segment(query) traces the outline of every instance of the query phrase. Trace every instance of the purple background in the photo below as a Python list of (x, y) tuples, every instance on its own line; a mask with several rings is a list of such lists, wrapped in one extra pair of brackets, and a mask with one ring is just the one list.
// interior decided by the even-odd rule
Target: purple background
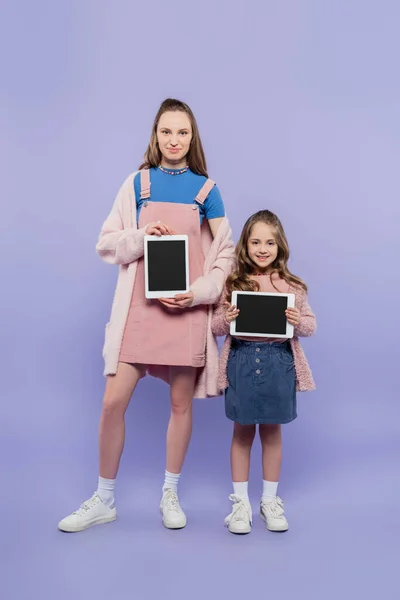
[[(398, 306), (399, 198), (399, 4), (395, 1), (338, 0), (334, 2), (288, 0), (173, 2), (11, 0), (2, 3), (0, 18), (1, 82), (0, 96), (1, 232), (1, 459), (1, 596), (6, 600), (29, 598), (183, 599), (274, 596), (312, 600), (347, 598), (398, 598), (399, 500)], [(263, 207), (277, 212), (285, 225), (292, 251), (291, 269), (307, 281), (319, 325), (317, 336), (303, 343), (318, 384), (317, 392), (299, 396), (300, 419), (285, 429), (281, 487), (291, 530), (283, 536), (266, 533), (256, 511), (262, 484), (258, 441), (254, 449), (250, 488), (255, 514), (253, 533), (245, 538), (231, 536), (223, 526), (231, 490), (229, 464), (230, 423), (225, 419), (222, 399), (195, 402), (193, 437), (181, 483), (181, 502), (188, 515), (188, 528), (177, 533), (162, 528), (158, 508), (164, 468), (164, 443), (168, 414), (168, 387), (153, 379), (141, 383), (128, 411), (126, 447), (116, 490), (119, 518), (114, 524), (67, 536), (57, 532), (57, 522), (92, 494), (97, 482), (97, 431), (103, 388), (101, 349), (118, 271), (98, 259), (94, 249), (99, 229), (124, 178), (137, 167), (148, 141), (153, 117), (162, 99), (170, 94), (189, 102), (197, 116), (212, 176), (219, 183), (236, 238), (247, 216)]]

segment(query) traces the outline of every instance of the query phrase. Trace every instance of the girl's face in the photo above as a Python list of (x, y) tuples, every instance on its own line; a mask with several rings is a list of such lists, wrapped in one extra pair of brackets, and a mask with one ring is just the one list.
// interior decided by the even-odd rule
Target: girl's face
[(259, 222), (254, 224), (251, 230), (247, 245), (247, 252), (249, 257), (257, 267), (257, 271), (262, 272), (266, 272), (278, 256), (278, 247), (275, 235), (275, 229), (263, 222)]
[(185, 167), (187, 163), (186, 156), (189, 150), (192, 137), (192, 129), (189, 117), (184, 111), (167, 111), (160, 117), (157, 128), (157, 140), (162, 156), (161, 164), (165, 167), (180, 169)]

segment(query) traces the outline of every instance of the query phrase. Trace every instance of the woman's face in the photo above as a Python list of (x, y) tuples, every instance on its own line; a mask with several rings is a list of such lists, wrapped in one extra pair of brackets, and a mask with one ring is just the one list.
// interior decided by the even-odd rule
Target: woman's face
[(159, 120), (157, 130), (157, 140), (162, 156), (161, 166), (179, 169), (185, 167), (187, 163), (186, 157), (189, 150), (192, 137), (192, 129), (189, 117), (185, 112), (179, 111), (169, 111), (162, 114)]

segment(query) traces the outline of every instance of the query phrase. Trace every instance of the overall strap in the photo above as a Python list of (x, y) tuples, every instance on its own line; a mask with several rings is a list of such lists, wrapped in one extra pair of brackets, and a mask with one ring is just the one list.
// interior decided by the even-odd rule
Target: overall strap
[(213, 188), (215, 184), (214, 180), (208, 179), (207, 180), (200, 190), (195, 198), (195, 202), (200, 203), (198, 204), (203, 205), (204, 202)]
[(144, 169), (140, 171), (140, 179), (141, 189), (140, 196), (141, 200), (150, 198), (150, 173), (149, 169)]

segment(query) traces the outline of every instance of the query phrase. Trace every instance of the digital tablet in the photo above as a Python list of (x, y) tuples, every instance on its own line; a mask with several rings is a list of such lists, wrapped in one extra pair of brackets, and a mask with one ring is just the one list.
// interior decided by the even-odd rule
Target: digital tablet
[(230, 323), (230, 333), (234, 336), (257, 337), (286, 338), (293, 338), (294, 327), (288, 323), (285, 312), (287, 308), (295, 306), (295, 298), (294, 294), (286, 293), (270, 293), (238, 291), (232, 291), (232, 305), (235, 305), (240, 311), (238, 317)]
[(145, 293), (145, 298), (161, 298), (159, 297), (171, 298), (180, 293), (185, 293), (189, 291), (189, 271), (188, 248), (188, 235), (179, 235), (157, 236), (145, 235), (144, 240)]

